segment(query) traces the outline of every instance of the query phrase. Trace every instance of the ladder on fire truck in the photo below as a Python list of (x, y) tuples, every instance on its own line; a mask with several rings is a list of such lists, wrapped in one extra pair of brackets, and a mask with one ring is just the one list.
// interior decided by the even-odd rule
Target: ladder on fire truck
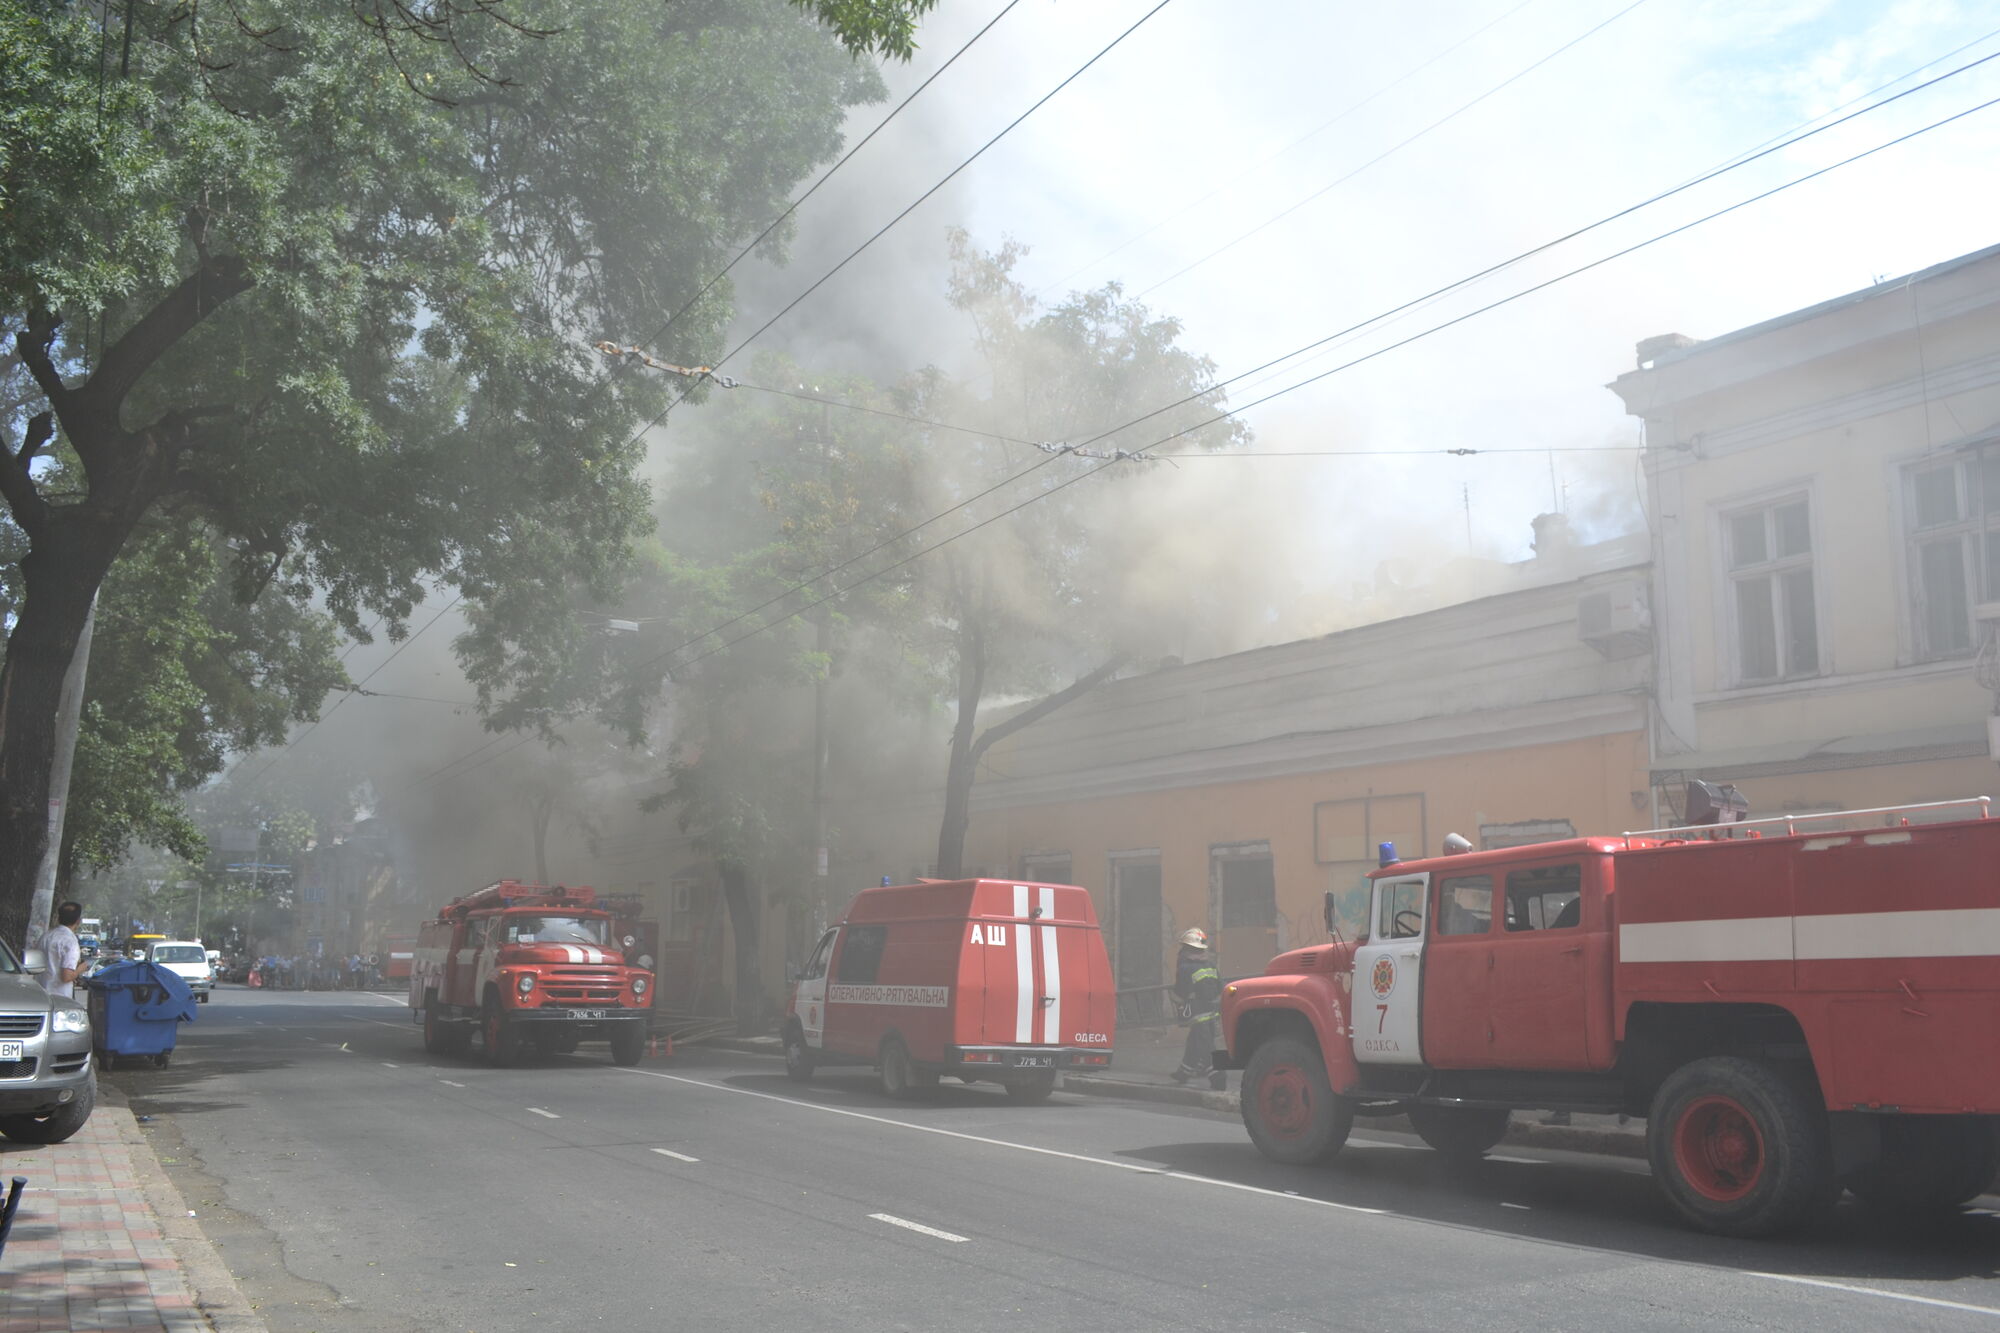
[[(1862, 809), (1799, 813), (1745, 820), (1638, 831), (1627, 831), (1617, 835), (1630, 842), (1636, 839), (1667, 842), (1698, 841), (1726, 841), (1737, 837), (1752, 838), (1765, 836), (1764, 829), (1781, 829), (1784, 835), (1799, 834), (1801, 824), (1880, 817), (1879, 829), (1911, 827), (1911, 815), (1926, 812), (1976, 808), (1977, 814), (1969, 817), (1981, 819), (1991, 818), (1991, 797), (1979, 796), (1951, 800)], [(1944, 822), (1940, 819), (1922, 819), (1919, 823)]]

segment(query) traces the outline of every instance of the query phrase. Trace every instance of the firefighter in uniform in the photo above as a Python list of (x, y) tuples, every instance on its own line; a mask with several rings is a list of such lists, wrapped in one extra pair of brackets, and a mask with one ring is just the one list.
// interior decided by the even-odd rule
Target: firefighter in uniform
[(1205, 931), (1197, 927), (1182, 933), (1173, 992), (1183, 1018), (1191, 1024), (1181, 1064), (1172, 1076), (1176, 1083), (1206, 1076), (1212, 1088), (1226, 1088), (1226, 1072), (1212, 1069), (1212, 1056), (1220, 1040), (1219, 1007), (1221, 984)]

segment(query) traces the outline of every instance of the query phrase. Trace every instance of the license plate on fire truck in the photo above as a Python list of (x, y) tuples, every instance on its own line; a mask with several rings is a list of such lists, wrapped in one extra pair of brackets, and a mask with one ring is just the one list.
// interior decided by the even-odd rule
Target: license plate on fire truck
[(25, 1042), (20, 1040), (0, 1041), (0, 1062), (17, 1062), (25, 1059)]
[(607, 1010), (599, 1008), (589, 1008), (587, 1009), (573, 1009), (567, 1012), (571, 1018), (578, 1021), (601, 1021), (607, 1017)]
[(1014, 1056), (1013, 1067), (1022, 1068), (1054, 1068), (1054, 1055), (1043, 1055), (1027, 1054)]

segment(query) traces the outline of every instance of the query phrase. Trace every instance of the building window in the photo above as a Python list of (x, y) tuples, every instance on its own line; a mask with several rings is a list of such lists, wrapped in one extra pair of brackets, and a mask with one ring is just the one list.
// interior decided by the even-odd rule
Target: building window
[(1738, 684), (1752, 684), (1817, 674), (1820, 666), (1809, 507), (1805, 496), (1795, 496), (1755, 508), (1724, 515), (1724, 543), (1734, 621), (1735, 677)]
[(2000, 595), (2000, 448), (1927, 462), (1905, 470), (1903, 492), (1916, 652), (1920, 659), (1933, 660), (1967, 656), (1974, 650), (1972, 606)]

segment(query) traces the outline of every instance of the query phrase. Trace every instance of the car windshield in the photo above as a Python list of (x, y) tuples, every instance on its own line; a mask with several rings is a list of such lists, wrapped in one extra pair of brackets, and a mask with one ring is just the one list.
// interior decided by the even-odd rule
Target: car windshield
[(601, 919), (564, 916), (524, 916), (508, 920), (507, 937), (510, 942), (574, 944), (602, 946), (605, 940), (605, 922)]
[(199, 946), (187, 945), (185, 946), (157, 946), (153, 952), (153, 961), (161, 963), (201, 963), (206, 961), (205, 951)]

